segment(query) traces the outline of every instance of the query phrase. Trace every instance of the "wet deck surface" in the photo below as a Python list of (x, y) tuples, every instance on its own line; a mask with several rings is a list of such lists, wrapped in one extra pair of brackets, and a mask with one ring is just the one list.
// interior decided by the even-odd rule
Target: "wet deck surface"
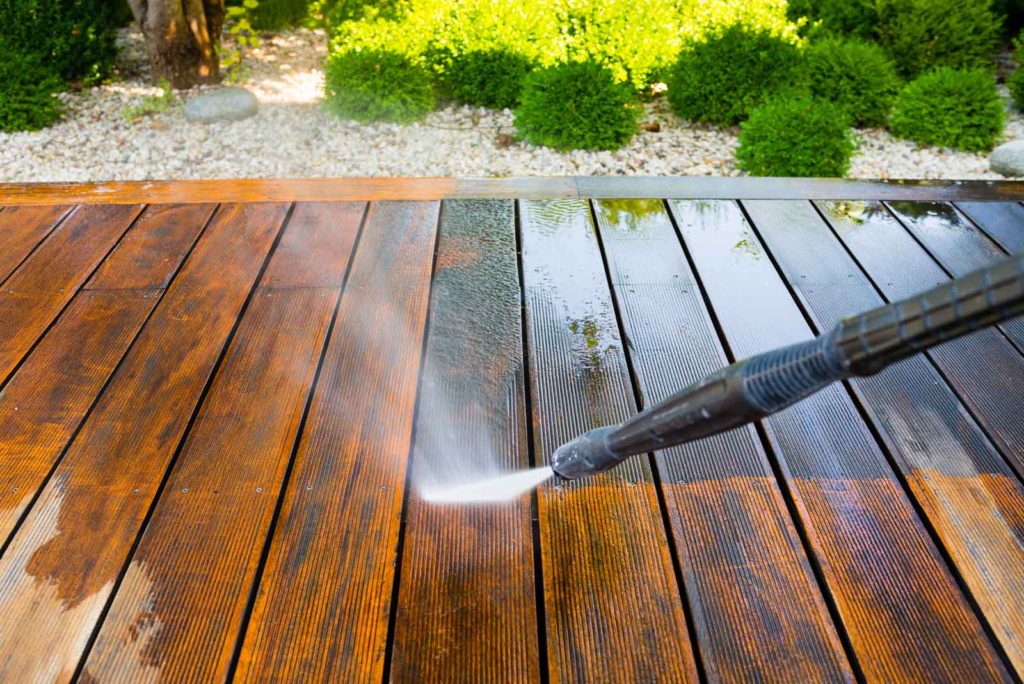
[[(763, 197), (761, 185), (735, 186), (742, 199), (591, 199), (561, 196), (587, 190), (525, 182), (507, 187), (531, 199), (487, 199), (487, 186), (401, 201), (401, 186), (370, 187), (368, 201), (219, 201), (154, 204), (140, 185), (99, 204), (89, 189), (13, 188), (0, 215), (0, 681), (300, 681), (844, 681), (1014, 681), (1024, 672), (1024, 319), (976, 333), (866, 379), (834, 387), (760, 424), (636, 460), (586, 482), (549, 484), (505, 506), (439, 506), (420, 499), (420, 487), (544, 465), (555, 447), (586, 429), (621, 420), (734, 359), (808, 338), (848, 315), (912, 294), (1024, 248), (1024, 191), (1011, 183), (967, 190), (940, 186), (873, 186), (872, 198), (806, 199), (857, 185), (800, 185), (793, 199)], [(600, 195), (647, 196), (672, 183), (606, 185)]]

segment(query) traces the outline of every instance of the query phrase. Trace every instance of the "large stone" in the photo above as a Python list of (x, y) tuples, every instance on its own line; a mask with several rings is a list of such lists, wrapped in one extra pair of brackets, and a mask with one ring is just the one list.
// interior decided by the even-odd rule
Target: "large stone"
[(1015, 140), (999, 146), (993, 150), (990, 156), (990, 166), (991, 170), (1005, 177), (1024, 177), (1024, 140)]
[(187, 119), (195, 122), (208, 123), (222, 121), (238, 121), (252, 116), (258, 111), (258, 103), (254, 95), (246, 89), (238, 87), (225, 87), (202, 94), (191, 99), (184, 105), (184, 112)]

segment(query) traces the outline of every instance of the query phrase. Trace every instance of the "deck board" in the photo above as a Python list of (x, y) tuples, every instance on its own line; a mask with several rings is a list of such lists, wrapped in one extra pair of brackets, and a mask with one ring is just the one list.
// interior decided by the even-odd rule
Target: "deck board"
[(0, 213), (0, 287), (9, 276), (36, 248), (71, 210), (68, 206), (60, 205), (44, 206), (9, 207)]
[(966, 201), (956, 203), (956, 207), (966, 215), (1006, 251), (1011, 252), (1024, 251), (1024, 206), (1016, 202), (974, 202)]

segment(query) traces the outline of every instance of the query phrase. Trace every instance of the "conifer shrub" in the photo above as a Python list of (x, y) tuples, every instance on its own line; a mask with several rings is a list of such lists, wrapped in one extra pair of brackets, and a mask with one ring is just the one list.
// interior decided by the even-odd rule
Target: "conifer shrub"
[(380, 121), (410, 123), (423, 117), (435, 108), (435, 98), (431, 73), (424, 67), (402, 54), (385, 50), (350, 51), (335, 52), (328, 59), (325, 70), (326, 107), (339, 116), (365, 123)]
[(890, 129), (894, 135), (920, 143), (978, 152), (991, 149), (1003, 130), (1005, 115), (1004, 107), (998, 93), (993, 75), (985, 69), (960, 70), (944, 67), (925, 73), (907, 85), (896, 98), (891, 116)]
[(435, 57), (431, 61), (439, 72), (439, 78), (445, 94), (458, 102), (497, 109), (514, 108), (518, 103), (524, 80), (533, 68), (533, 62), (520, 54), (505, 50), (474, 50), (465, 53)]
[(11, 132), (39, 130), (55, 123), (62, 115), (62, 105), (54, 94), (63, 89), (63, 81), (47, 67), (39, 56), (15, 51), (0, 43), (0, 132)]
[(749, 119), (742, 124), (736, 158), (740, 169), (754, 176), (825, 177), (843, 177), (849, 169), (851, 157), (856, 148), (855, 139), (849, 125), (848, 112), (841, 106), (805, 95), (772, 100), (751, 112)]
[(808, 84), (812, 94), (816, 97), (834, 102), (845, 108), (850, 115), (853, 125), (861, 127), (882, 126), (887, 122), (892, 103), (901, 86), (894, 64), (877, 44), (859, 40), (826, 39), (810, 45), (805, 51), (804, 60)]

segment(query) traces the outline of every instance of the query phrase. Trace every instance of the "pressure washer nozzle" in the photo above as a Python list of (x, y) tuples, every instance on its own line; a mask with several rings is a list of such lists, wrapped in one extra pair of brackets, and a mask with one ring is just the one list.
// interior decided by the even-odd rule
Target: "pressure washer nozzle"
[(551, 456), (551, 466), (556, 475), (564, 479), (579, 479), (611, 468), (619, 464), (623, 458), (610, 449), (607, 437), (617, 426), (594, 429), (559, 447)]

